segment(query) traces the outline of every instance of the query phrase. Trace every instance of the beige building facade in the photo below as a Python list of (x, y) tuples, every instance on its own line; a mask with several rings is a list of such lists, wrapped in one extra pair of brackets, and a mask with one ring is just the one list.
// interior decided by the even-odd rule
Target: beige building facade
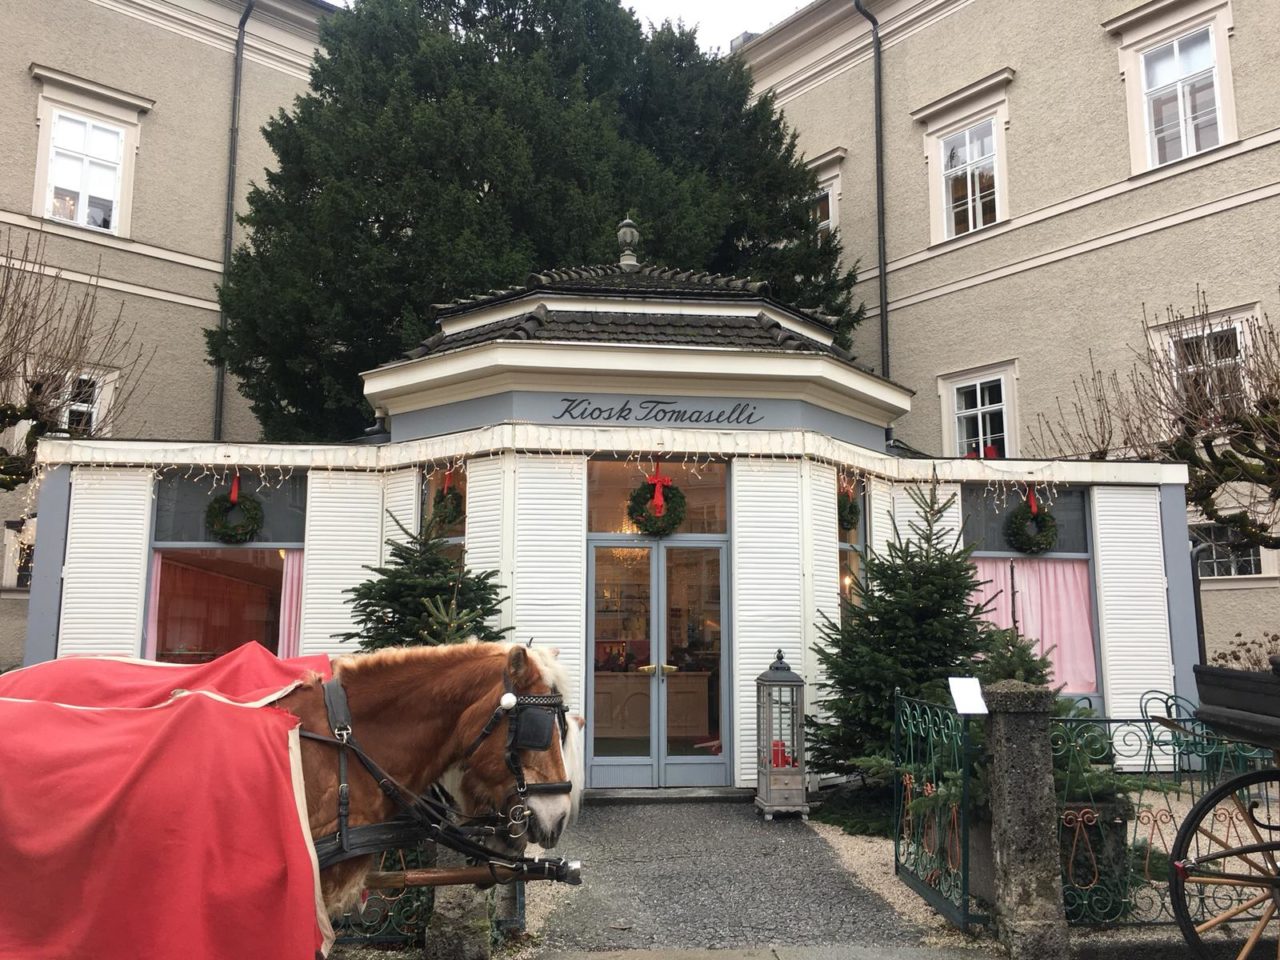
[[(867, 0), (882, 42), (888, 369), (883, 366), (878, 291), (872, 27), (847, 0), (819, 0), (740, 48), (760, 92), (772, 91), (817, 174), (849, 261), (859, 263), (858, 295), (868, 306), (868, 319), (854, 336), (858, 359), (917, 392), (910, 413), (897, 423), (895, 438), (930, 455), (1028, 458), (1038, 417), (1054, 418), (1093, 359), (1101, 369), (1126, 369), (1148, 340), (1190, 358), (1226, 363), (1242, 346), (1240, 320), (1280, 313), (1280, 17), (1260, 0), (1093, 0), (1070, 4), (1023, 0)], [(1209, 654), (1234, 638), (1272, 632), (1280, 592), (1280, 564), (1271, 552), (1219, 546), (1200, 567)], [(1219, 333), (1211, 342), (1181, 344), (1165, 308), (1192, 312), (1202, 294)]]
[[(6, 5), (0, 15), (0, 232), (19, 250), (30, 233), (43, 238), (46, 267), (77, 288), (96, 277), (100, 313), (108, 318), (120, 310), (137, 343), (152, 357), (142, 384), (126, 409), (109, 412), (111, 371), (93, 371), (87, 415), (109, 424), (116, 438), (215, 439), (215, 370), (207, 361), (203, 331), (219, 324), (216, 291), (223, 269), (231, 146), (235, 140), (234, 210), (242, 213), (247, 192), (275, 159), (260, 132), (265, 121), (306, 91), (321, 18), (336, 8), (323, 0), (24, 0)], [(0, 669), (21, 659), (29, 537), (19, 522), (34, 508), (26, 490), (0, 496), (0, 518), (5, 518), (0, 585)], [(225, 383), (220, 438), (237, 442), (257, 439), (259, 427), (233, 382)], [(238, 127), (233, 137), (233, 94), (238, 58), (241, 74)], [(242, 239), (236, 224), (231, 240)]]

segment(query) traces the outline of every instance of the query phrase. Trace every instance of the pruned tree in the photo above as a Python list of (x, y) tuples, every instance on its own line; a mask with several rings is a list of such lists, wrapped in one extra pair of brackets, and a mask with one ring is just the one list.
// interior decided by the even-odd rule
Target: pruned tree
[(1127, 370), (1105, 370), (1090, 356), (1090, 370), (1076, 381), (1073, 399), (1059, 400), (1057, 416), (1040, 416), (1032, 434), (1033, 450), (1040, 456), (1081, 456), (1093, 459), (1139, 459), (1185, 463), (1189, 471), (1187, 501), (1208, 520), (1226, 526), (1241, 542), (1280, 549), (1280, 534), (1274, 530), (1280, 518), (1280, 335), (1265, 315), (1234, 317), (1211, 314), (1206, 297), (1198, 290), (1194, 309), (1187, 314), (1167, 307), (1164, 317), (1144, 315), (1144, 341)]
[[(83, 437), (106, 434), (132, 399), (150, 358), (136, 337), (136, 329), (125, 322), (121, 309), (110, 315), (99, 309), (97, 283), (74, 286), (48, 265), (44, 238), (26, 234), (18, 247), (13, 231), (8, 231), (0, 261), (0, 490), (11, 490), (31, 479), (34, 468), (36, 444), (41, 436), (52, 433)], [(110, 405), (101, 405), (91, 393), (108, 376), (112, 383)]]

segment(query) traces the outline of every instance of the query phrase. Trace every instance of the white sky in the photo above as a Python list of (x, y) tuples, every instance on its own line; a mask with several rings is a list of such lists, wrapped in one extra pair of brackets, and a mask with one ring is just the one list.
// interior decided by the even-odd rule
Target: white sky
[(687, 27), (697, 26), (700, 44), (705, 51), (718, 48), (724, 53), (728, 53), (729, 41), (746, 31), (759, 33), (782, 20), (806, 4), (809, 0), (621, 0), (623, 6), (630, 7), (642, 24), (659, 23), (666, 19), (683, 20)]

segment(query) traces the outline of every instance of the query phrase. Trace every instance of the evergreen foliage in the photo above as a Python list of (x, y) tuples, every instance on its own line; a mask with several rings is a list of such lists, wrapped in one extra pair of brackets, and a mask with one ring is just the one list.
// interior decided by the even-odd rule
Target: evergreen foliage
[(984, 620), (988, 605), (973, 602), (972, 595), (980, 583), (970, 556), (973, 548), (961, 545), (958, 532), (946, 529), (944, 518), (955, 496), (940, 501), (936, 482), (926, 492), (914, 487), (909, 492), (921, 518), (909, 524), (909, 535), (897, 528), (884, 556), (868, 551), (861, 579), (855, 583), (855, 602), (845, 602), (840, 624), (826, 618), (814, 649), (823, 669), (821, 715), (807, 718), (812, 763), (820, 771), (841, 774), (882, 767), (891, 750), (895, 689), (907, 696), (946, 700), (946, 677), (971, 674), (971, 659), (981, 650), (988, 627)]
[(863, 312), (850, 304), (854, 273), (841, 269), (839, 235), (819, 234), (808, 210), (817, 185), (770, 95), (751, 101), (751, 78), (739, 57), (716, 58), (700, 51), (693, 32), (665, 23), (648, 35), (620, 0), (364, 0), (325, 19), (310, 92), (263, 128), (277, 165), (247, 198), (249, 242), (234, 253), (220, 297), (229, 324), (207, 333), (210, 356), (235, 374), (269, 441), (347, 439), (359, 433), (370, 417), (357, 372), (387, 362), (434, 331), (430, 304), (522, 283), (532, 270), (615, 261), (617, 222), (626, 214), (641, 226), (645, 261), (767, 280), (777, 298), (838, 317), (842, 344)]
[(364, 652), (387, 647), (455, 643), (472, 637), (485, 641), (501, 640), (507, 631), (492, 628), (487, 621), (498, 613), (503, 600), (493, 571), (476, 573), (466, 569), (463, 563), (445, 555), (446, 543), (435, 534), (433, 523), (417, 534), (409, 531), (393, 517), (406, 539), (386, 541), (392, 555), (387, 566), (365, 567), (376, 576), (346, 591), (350, 595), (357, 629), (341, 636), (342, 641), (356, 640)]

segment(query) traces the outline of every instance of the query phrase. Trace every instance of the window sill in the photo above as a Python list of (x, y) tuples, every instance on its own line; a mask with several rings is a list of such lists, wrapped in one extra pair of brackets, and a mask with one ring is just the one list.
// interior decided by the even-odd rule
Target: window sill
[[(967, 232), (963, 234), (930, 244), (926, 249), (931, 252), (938, 251), (944, 251), (965, 241), (971, 241), (1000, 227), (1005, 226), (1009, 223), (1010, 218), (1006, 217)], [(1194, 156), (1204, 156), (1202, 152)]]
[(1217, 577), (1200, 577), (1200, 583), (1201, 589), (1210, 591), (1273, 588), (1280, 587), (1280, 575), (1261, 574), (1259, 575), (1245, 575)]
[(1195, 163), (1194, 169), (1220, 158), (1213, 156), (1223, 152), (1237, 143), (1238, 139), (1217, 144), (1216, 146), (1161, 164), (1149, 167), (1143, 170), (1133, 173), (1127, 180), (1132, 183), (1140, 182), (1145, 178), (1176, 171), (1179, 167)]
[(4, 587), (0, 587), (0, 600), (29, 600), (30, 594), (30, 588)]
[(105, 229), (49, 216), (34, 215), (34, 218), (45, 224), (55, 225), (60, 227), (82, 231), (95, 236), (110, 237), (125, 241), (130, 239), (110, 229)]

